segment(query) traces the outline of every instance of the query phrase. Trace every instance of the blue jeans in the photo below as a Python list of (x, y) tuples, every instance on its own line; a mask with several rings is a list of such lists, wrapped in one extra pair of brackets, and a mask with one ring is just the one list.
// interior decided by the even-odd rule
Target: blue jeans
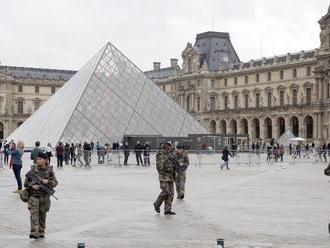
[(22, 165), (20, 164), (13, 164), (13, 171), (17, 182), (18, 190), (22, 190), (22, 182), (20, 174), (22, 167)]

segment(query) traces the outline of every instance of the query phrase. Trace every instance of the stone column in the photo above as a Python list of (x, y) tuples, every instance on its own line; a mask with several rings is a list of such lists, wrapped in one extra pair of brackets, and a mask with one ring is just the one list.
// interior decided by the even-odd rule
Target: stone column
[(279, 129), (278, 124), (275, 118), (270, 119), (272, 120), (272, 138), (278, 139), (276, 138), (280, 137), (278, 135)]
[(265, 130), (264, 123), (264, 119), (259, 119), (260, 123), (260, 137), (263, 141), (264, 143), (266, 139), (265, 138)]
[[(323, 139), (323, 135), (322, 124), (323, 118), (322, 113), (319, 113), (318, 116), (318, 124), (317, 122), (318, 128), (318, 139), (321, 140)], [(314, 126), (314, 123), (313, 124)]]
[[(317, 124), (318, 114), (314, 114), (313, 116), (312, 114), (313, 122), (313, 139), (316, 141), (318, 138), (318, 128)], [(305, 130), (305, 135), (307, 131), (305, 124), (304, 126)]]

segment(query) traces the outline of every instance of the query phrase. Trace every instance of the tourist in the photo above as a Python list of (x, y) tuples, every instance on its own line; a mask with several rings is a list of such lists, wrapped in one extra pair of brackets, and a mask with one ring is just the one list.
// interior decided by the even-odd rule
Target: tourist
[(80, 164), (80, 166), (83, 166), (83, 161), (81, 159), (83, 155), (83, 148), (81, 144), (82, 143), (79, 143), (76, 148), (76, 155), (77, 159)]
[(110, 143), (106, 143), (108, 144), (105, 144), (106, 153), (107, 163), (108, 164), (110, 164), (112, 161), (112, 147)]
[(225, 165), (227, 170), (231, 169), (229, 167), (229, 154), (232, 158), (233, 156), (229, 151), (227, 146), (226, 145), (222, 153), (222, 159), (224, 162), (224, 164), (221, 164), (221, 170), (223, 170), (223, 168)]
[(76, 148), (74, 144), (75, 143), (72, 143), (69, 149), (70, 153), (70, 162), (71, 166), (76, 166), (76, 151), (75, 153)]
[(134, 152), (136, 156), (136, 162), (137, 164), (135, 165), (139, 166), (141, 162), (142, 167), (143, 165), (143, 163), (141, 155), (143, 148), (139, 141), (138, 140), (134, 148)]
[(22, 156), (24, 152), (24, 143), (20, 141), (19, 143), (18, 141), (17, 148), (15, 143), (11, 143), (8, 153), (10, 156), (11, 154), (11, 165), (16, 179), (17, 185), (17, 190), (16, 190), (12, 193), (20, 193), (22, 190), (22, 182), (20, 172), (21, 174), (22, 164)]
[(30, 160), (32, 160), (34, 165), (35, 165), (37, 161), (37, 157), (39, 152), (43, 152), (42, 151), (40, 148), (40, 142), (38, 141), (35, 142), (35, 146), (32, 150), (30, 156)]
[(282, 144), (279, 146), (280, 159), (282, 163), (283, 162), (284, 152), (284, 148)]
[(51, 161), (51, 157), (53, 156), (52, 151), (51, 143), (48, 143), (46, 149), (46, 154), (48, 157), (48, 162), (50, 165)]
[(145, 166), (150, 166), (150, 146), (146, 141), (143, 146), (144, 163)]
[(91, 141), (90, 146), (90, 151), (92, 155), (94, 152), (94, 143), (95, 142)]
[(91, 145), (86, 142), (85, 142), (83, 146), (83, 152), (84, 156), (85, 166), (89, 166), (90, 164), (90, 157), (91, 149)]
[(60, 143), (56, 146), (56, 151), (57, 163), (57, 167), (63, 167), (63, 159), (64, 151), (64, 147), (62, 142), (58, 142)]
[(322, 147), (322, 153), (324, 161), (325, 162), (327, 162), (327, 145), (324, 143)]
[(7, 140), (5, 140), (3, 144), (3, 148), (4, 160), (4, 164), (6, 165), (8, 164), (8, 160), (9, 156), (8, 157), (9, 143), (8, 145)]
[(129, 147), (127, 142), (124, 142), (122, 146), (122, 150), (124, 151), (124, 165), (127, 166), (128, 164), (129, 151)]
[(101, 152), (102, 154), (101, 147), (99, 141), (97, 141), (96, 146), (97, 155), (98, 159), (98, 164), (101, 164)]
[(70, 155), (70, 146), (67, 142), (64, 147), (64, 160), (66, 165), (70, 164), (69, 163)]

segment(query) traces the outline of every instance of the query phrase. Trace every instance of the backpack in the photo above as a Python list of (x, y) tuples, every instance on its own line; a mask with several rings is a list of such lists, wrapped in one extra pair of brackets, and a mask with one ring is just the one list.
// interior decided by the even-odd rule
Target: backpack
[(324, 173), (326, 176), (330, 176), (330, 162), (327, 167), (324, 171)]

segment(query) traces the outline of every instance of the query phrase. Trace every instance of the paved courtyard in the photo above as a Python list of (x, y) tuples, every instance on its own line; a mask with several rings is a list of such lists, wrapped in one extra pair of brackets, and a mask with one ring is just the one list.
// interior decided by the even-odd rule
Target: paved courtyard
[[(330, 217), (330, 185), (327, 178), (323, 175), (324, 164), (299, 163), (293, 164), (287, 163), (257, 166), (248, 166), (241, 164), (232, 164), (230, 171), (222, 171), (212, 162), (198, 166), (198, 157), (192, 156), (192, 164), (188, 170), (186, 199), (182, 201), (174, 200), (173, 209), (177, 212), (177, 216), (166, 216), (154, 212), (152, 204), (159, 192), (156, 167), (137, 167), (132, 164), (128, 167), (92, 166), (92, 168), (73, 168), (69, 166), (55, 170), (60, 184), (56, 189), (59, 200), (52, 200), (51, 210), (48, 215), (47, 235), (44, 240), (29, 240), (29, 213), (25, 204), (21, 202), (18, 195), (11, 192), (15, 189), (15, 180), (12, 172), (6, 168), (0, 171), (0, 247), (76, 247), (78, 242), (85, 242), (86, 247), (200, 247), (204, 248), (216, 247), (216, 238), (225, 238), (225, 247), (246, 247), (329, 248), (330, 238), (327, 228)], [(209, 155), (203, 158), (203, 162), (216, 161), (219, 156)], [(241, 155), (239, 161), (248, 161), (247, 155)], [(24, 173), (28, 170), (29, 162), (25, 159)]]

